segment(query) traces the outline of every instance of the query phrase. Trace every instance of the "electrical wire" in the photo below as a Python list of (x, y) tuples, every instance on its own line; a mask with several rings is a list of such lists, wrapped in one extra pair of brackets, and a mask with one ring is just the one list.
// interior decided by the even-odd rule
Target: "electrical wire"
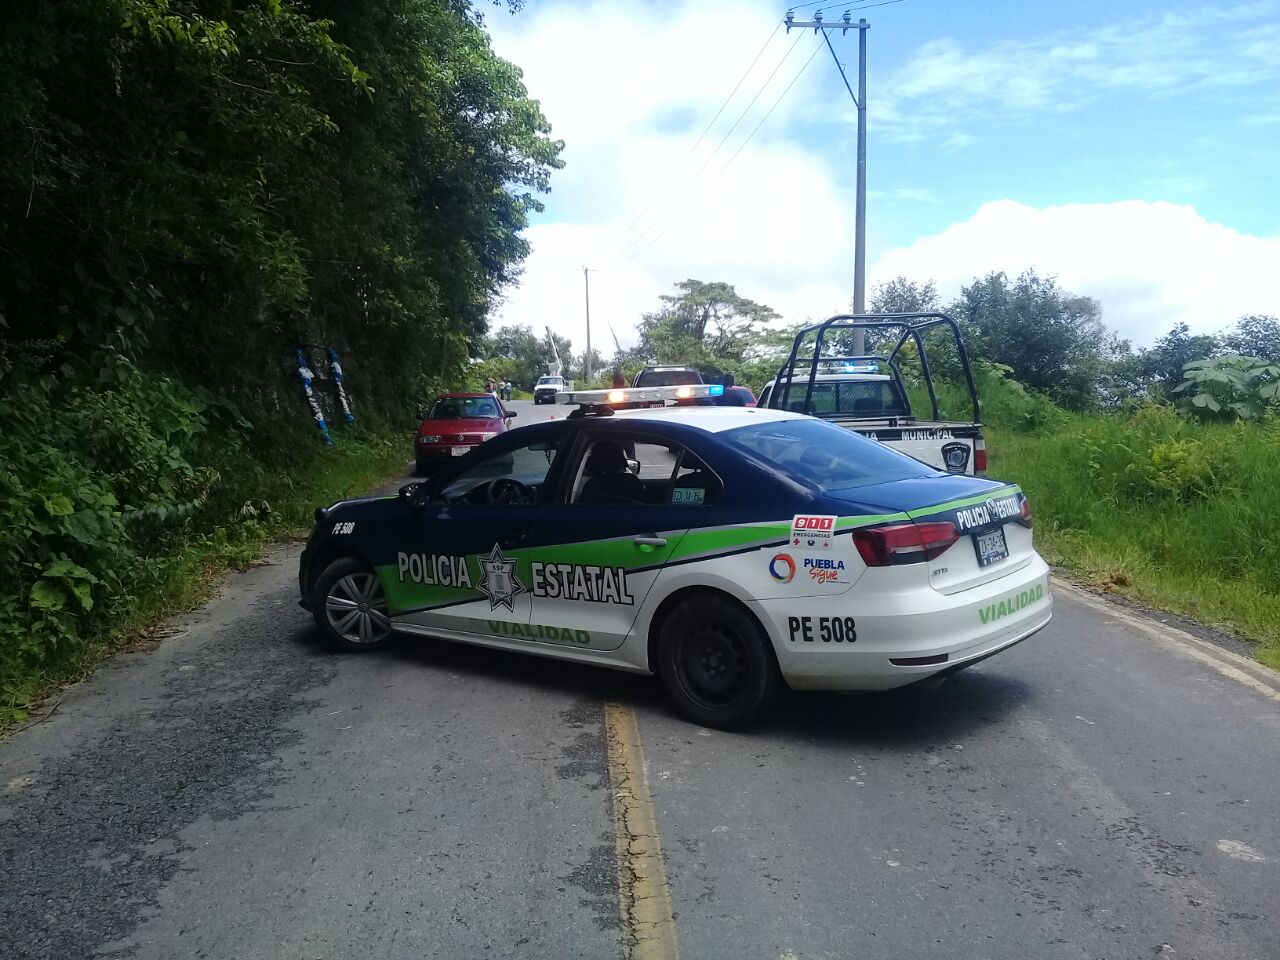
[[(764, 92), (798, 45), (800, 37), (799, 33), (795, 40), (755, 94), (716, 146), (689, 180), (689, 185), (698, 179)], [(659, 218), (627, 244), (620, 255), (624, 258), (629, 259), (628, 255), (663, 221)]]
[[(765, 123), (805, 72), (823, 46), (821, 43), (815, 46), (814, 51), (775, 100), (768, 110), (730, 157), (719, 170), (716, 175), (717, 181), (722, 177), (736, 158), (751, 141), (754, 136)], [(629, 262), (642, 254), (664, 236), (672, 224), (669, 224), (655, 236), (649, 242), (626, 258), (624, 262)]]
[[(781, 20), (775, 27), (742, 74), (711, 120), (703, 130), (694, 144), (668, 176), (668, 181), (672, 181), (697, 150), (729, 104), (761, 57), (783, 26)], [(622, 232), (619, 236), (619, 244), (660, 200), (664, 199), (670, 191), (660, 191)]]
[(867, 3), (859, 5), (852, 5), (847, 3), (841, 4), (831, 4), (817, 8), (814, 12), (836, 9), (850, 10), (851, 12), (905, 2), (905, 0), (879, 0), (879, 2)]

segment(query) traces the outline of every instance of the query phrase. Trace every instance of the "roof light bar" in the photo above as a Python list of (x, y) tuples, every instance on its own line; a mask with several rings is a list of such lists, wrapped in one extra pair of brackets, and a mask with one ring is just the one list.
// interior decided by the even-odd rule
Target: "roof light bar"
[(600, 406), (626, 403), (697, 399), (722, 396), (725, 388), (720, 384), (692, 384), (688, 385), (624, 388), (559, 392), (557, 396), (557, 402), (575, 404), (583, 406)]

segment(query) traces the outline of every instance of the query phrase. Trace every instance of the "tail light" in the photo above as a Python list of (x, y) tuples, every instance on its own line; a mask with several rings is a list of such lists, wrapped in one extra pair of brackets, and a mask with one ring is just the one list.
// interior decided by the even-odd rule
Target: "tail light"
[(1032, 511), (1029, 499), (1023, 496), (1021, 503), (1021, 515), (1017, 522), (1024, 527), (1029, 528), (1033, 527)]
[(926, 523), (906, 523), (856, 531), (853, 537), (856, 548), (867, 566), (884, 566), (923, 562), (935, 559), (961, 538), (952, 522), (931, 522)]
[(985, 474), (988, 468), (988, 457), (984, 438), (979, 437), (975, 440), (974, 451), (974, 466), (975, 474), (980, 475)]

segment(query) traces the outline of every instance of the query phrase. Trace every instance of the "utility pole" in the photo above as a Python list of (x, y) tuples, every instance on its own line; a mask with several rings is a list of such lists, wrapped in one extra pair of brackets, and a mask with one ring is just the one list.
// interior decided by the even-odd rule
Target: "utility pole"
[(592, 366), (590, 320), (589, 267), (583, 266), (584, 284), (586, 331), (586, 351), (584, 359), (584, 387), (589, 387), (593, 377)]
[[(814, 20), (807, 22), (795, 22), (793, 11), (788, 11), (785, 20), (788, 33), (791, 28), (812, 28), (816, 34), (821, 31), (857, 109), (857, 153), (856, 176), (854, 288), (853, 310), (856, 315), (865, 311), (865, 229), (866, 207), (866, 32), (871, 24), (863, 17), (855, 24), (847, 10), (838, 22), (824, 23), (821, 10), (813, 14)], [(858, 94), (854, 95), (844, 70), (830, 42), (829, 33), (833, 29), (845, 34), (851, 29), (859, 30)], [(853, 352), (859, 356), (865, 353), (864, 330), (858, 329), (854, 333)]]

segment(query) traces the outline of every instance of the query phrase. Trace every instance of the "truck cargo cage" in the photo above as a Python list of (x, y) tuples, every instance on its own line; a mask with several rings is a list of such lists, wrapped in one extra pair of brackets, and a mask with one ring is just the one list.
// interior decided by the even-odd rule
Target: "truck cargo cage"
[[(935, 421), (942, 418), (922, 334), (935, 327), (945, 327), (951, 330), (972, 404), (974, 423), (981, 423), (978, 397), (962, 332), (957, 320), (942, 312), (841, 314), (797, 331), (787, 362), (779, 370), (768, 404), (770, 408), (789, 410), (792, 387), (798, 376), (805, 382), (804, 402), (800, 409), (807, 413), (813, 411), (813, 393), (821, 367), (859, 367), (874, 363), (887, 365), (894, 380), (905, 389), (898, 361), (900, 352), (906, 343), (914, 342)], [(898, 330), (902, 330), (893, 348), (886, 355), (826, 356), (823, 351), (831, 331), (876, 330)], [(813, 336), (811, 350), (804, 342)]]

